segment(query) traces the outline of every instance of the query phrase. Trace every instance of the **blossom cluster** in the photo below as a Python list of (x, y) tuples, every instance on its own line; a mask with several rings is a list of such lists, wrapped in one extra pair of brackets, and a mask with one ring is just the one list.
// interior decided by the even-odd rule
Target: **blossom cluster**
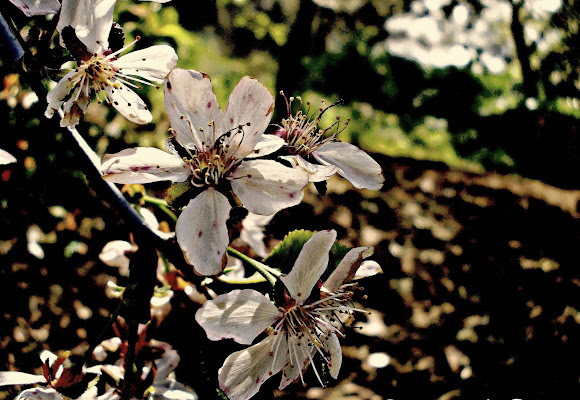
[[(337, 138), (349, 123), (339, 120), (322, 129), (322, 117), (331, 106), (315, 108), (298, 97), (287, 99), (287, 115), (279, 122), (273, 121), (275, 99), (271, 91), (254, 77), (244, 76), (232, 90), (225, 108), (219, 106), (209, 75), (197, 70), (179, 68), (176, 51), (166, 44), (127, 52), (139, 39), (125, 45), (121, 27), (113, 21), (116, 0), (11, 0), (27, 15), (58, 13), (59, 44), (76, 60), (73, 68), (63, 69), (63, 76), (46, 96), (46, 118), (59, 114), (61, 127), (75, 128), (93, 100), (110, 105), (135, 124), (151, 123), (153, 116), (137, 92), (143, 84), (163, 87), (165, 109), (171, 125), (165, 149), (150, 147), (129, 148), (101, 157), (102, 178), (114, 184), (146, 184), (163, 181), (171, 182), (164, 202), (177, 213), (174, 231), (163, 235), (166, 240), (174, 240), (197, 276), (220, 277), (233, 259), (227, 254), (233, 237), (231, 226), (234, 210), (244, 210), (247, 216), (237, 234), (248, 242), (265, 262), (248, 261), (275, 286), (274, 300), (254, 289), (238, 289), (220, 295), (195, 296), (193, 286), (178, 283), (175, 268), (159, 261), (161, 279), (171, 288), (151, 301), (151, 318), (159, 324), (168, 312), (173, 290), (189, 291), (188, 296), (199, 304), (195, 319), (211, 340), (231, 339), (249, 347), (229, 355), (218, 373), (219, 388), (232, 400), (248, 399), (257, 393), (264, 380), (281, 371), (280, 389), (303, 378), (309, 364), (323, 386), (319, 364), (324, 363), (333, 379), (337, 377), (343, 360), (339, 340), (344, 334), (340, 316), (365, 311), (354, 303), (359, 268), (373, 274), (380, 271), (380, 265), (366, 259), (373, 253), (371, 247), (358, 247), (342, 253), (338, 260), (331, 256), (338, 240), (335, 230), (319, 230), (297, 244), (288, 238), (289, 246), (298, 246), (297, 257), (288, 261), (292, 268), (283, 271), (280, 265), (266, 265), (267, 254), (260, 231), (278, 211), (298, 205), (309, 182), (319, 184), (337, 173), (358, 189), (380, 190), (384, 181), (382, 169), (366, 152)], [(62, 396), (83, 399), (118, 399), (128, 389), (132, 398), (177, 398), (193, 400), (197, 397), (171, 375), (180, 358), (170, 345), (150, 339), (146, 326), (140, 326), (139, 342), (128, 344), (121, 334), (94, 347), (90, 368), (69, 363), (67, 357), (45, 352), (41, 354), (43, 375), (0, 371), (0, 385), (43, 385), (22, 391), (17, 399), (59, 400)], [(132, 256), (139, 248), (134, 242), (114, 241), (101, 252), (101, 261), (121, 268), (120, 275), (128, 276)], [(132, 386), (123, 383), (127, 345), (140, 350), (149, 349), (136, 370), (137, 381)], [(112, 296), (123, 297), (125, 288), (111, 283)], [(0, 149), (0, 163), (15, 162), (12, 156)], [(111, 363), (110, 351), (119, 356)], [(109, 382), (105, 390), (97, 382)], [(147, 223), (155, 230), (157, 221)]]

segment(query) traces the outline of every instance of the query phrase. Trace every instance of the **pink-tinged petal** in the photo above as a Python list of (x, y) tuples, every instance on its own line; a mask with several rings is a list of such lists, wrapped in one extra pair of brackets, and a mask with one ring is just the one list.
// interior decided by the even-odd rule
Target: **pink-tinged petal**
[(340, 142), (333, 142), (325, 144), (311, 154), (319, 161), (339, 167), (339, 174), (351, 182), (353, 186), (359, 189), (364, 188), (374, 190), (379, 190), (383, 185), (384, 181), (384, 177), (382, 169), (378, 163), (365, 152), (357, 147), (348, 143)]
[[(90, 52), (101, 54), (108, 49), (108, 38), (113, 22), (113, 13), (116, 0), (62, 0), (61, 10), (57, 28), (59, 34), (67, 26), (72, 26), (75, 30), (76, 35), (87, 47)], [(61, 35), (61, 45), (64, 45)]]
[(196, 313), (195, 319), (204, 329), (209, 340), (218, 340), (230, 338), (241, 344), (251, 344), (256, 337), (281, 317), (281, 313), (273, 303), (262, 294), (254, 290), (246, 289), (242, 290), (234, 290), (228, 293), (220, 295), (215, 298), (204, 303)]
[(288, 336), (288, 351), (286, 355), (286, 360), (282, 372), (282, 378), (278, 389), (283, 389), (291, 383), (299, 379), (308, 367), (310, 363), (315, 350), (314, 346), (309, 346), (309, 339), (305, 336), (299, 337), (295, 335)]
[(230, 143), (230, 147), (238, 159), (242, 159), (253, 151), (270, 121), (273, 113), (274, 101), (272, 93), (261, 83), (256, 79), (246, 76), (241, 79), (233, 90), (228, 100), (228, 104), (222, 122), (222, 132), (226, 132), (239, 126), (242, 126), (243, 134), (233, 134)]
[(115, 108), (124, 116), (129, 120), (138, 124), (145, 124), (152, 121), (152, 115), (144, 101), (131, 89), (122, 83), (117, 89), (111, 86), (107, 86), (106, 90), (114, 108)]
[(285, 335), (270, 335), (262, 341), (255, 345), (243, 350), (233, 353), (225, 360), (223, 365), (218, 372), (218, 379), (220, 388), (224, 391), (230, 400), (247, 400), (256, 394), (259, 390), (263, 382), (282, 368), (287, 351)]
[(288, 156), (280, 157), (290, 162), (295, 167), (304, 169), (309, 175), (309, 182), (316, 182), (325, 181), (338, 172), (339, 168), (333, 165), (323, 164), (317, 164), (311, 163), (299, 155), (292, 155)]
[(20, 372), (14, 371), (0, 371), (0, 386), (13, 385), (25, 385), (46, 382), (46, 380), (43, 375), (35, 375), (27, 373)]
[(227, 262), (226, 250), (229, 243), (229, 238), (226, 224), (231, 207), (226, 197), (212, 188), (208, 188), (189, 202), (180, 215), (176, 224), (176, 238), (189, 264), (193, 265), (196, 272), (201, 275), (208, 276), (217, 275), (221, 273)]
[(324, 287), (330, 292), (334, 292), (340, 288), (345, 283), (352, 279), (360, 266), (364, 258), (371, 256), (374, 251), (372, 247), (358, 247), (350, 250), (344, 257), (339, 264), (324, 283)]
[(56, 13), (60, 8), (60, 3), (56, 0), (9, 0), (17, 7), (27, 16), (30, 17), (34, 15), (44, 15)]
[(136, 147), (123, 150), (117, 153), (104, 155), (101, 162), (102, 166), (102, 171), (105, 179), (111, 182), (124, 184), (147, 183), (168, 180), (179, 182), (185, 181), (189, 175), (189, 169), (186, 163), (184, 163), (181, 157), (156, 148), (142, 147)]
[(260, 157), (271, 154), (275, 152), (284, 146), (285, 142), (283, 138), (273, 135), (269, 134), (265, 134), (261, 136), (259, 142), (255, 146), (252, 152), (248, 154), (245, 158), (253, 158)]
[(54, 114), (63, 104), (65, 99), (70, 93), (73, 89), (74, 84), (70, 80), (76, 73), (75, 71), (71, 71), (65, 75), (47, 95), (47, 108), (45, 112), (45, 116), (50, 119)]
[(338, 338), (335, 333), (331, 333), (328, 337), (321, 337), (324, 349), (327, 353), (326, 359), (327, 358), (330, 375), (335, 379), (338, 377), (338, 374), (342, 364), (342, 351), (340, 343)]
[(63, 398), (55, 389), (51, 388), (33, 388), (22, 391), (14, 400), (19, 400), (23, 399), (30, 400), (62, 400)]
[(280, 278), (288, 290), (290, 294), (297, 302), (302, 303), (309, 297), (312, 290), (328, 266), (329, 258), (329, 252), (336, 239), (336, 231), (332, 230), (326, 230), (315, 233), (304, 245), (290, 273)]
[(13, 163), (14, 163), (18, 160), (15, 157), (6, 151), (2, 149), (0, 149), (0, 165), (5, 165)]
[(128, 75), (139, 76), (149, 81), (161, 84), (164, 80), (170, 71), (176, 67), (178, 57), (173, 48), (167, 45), (157, 45), (144, 49), (131, 52), (112, 62), (115, 67), (119, 69), (121, 74)]
[(271, 215), (285, 208), (299, 204), (303, 196), (303, 190), (308, 182), (308, 175), (303, 171), (286, 167), (274, 160), (251, 160), (240, 164), (233, 174), (231, 184), (234, 192), (250, 212), (262, 215)]
[(206, 146), (213, 146), (215, 140), (214, 129), (208, 125), (211, 121), (217, 125), (221, 120), (222, 113), (212, 89), (211, 80), (209, 76), (198, 71), (175, 68), (169, 74), (164, 84), (165, 98), (165, 105), (171, 124), (176, 136), (176, 140), (183, 146), (190, 149), (201, 149)]

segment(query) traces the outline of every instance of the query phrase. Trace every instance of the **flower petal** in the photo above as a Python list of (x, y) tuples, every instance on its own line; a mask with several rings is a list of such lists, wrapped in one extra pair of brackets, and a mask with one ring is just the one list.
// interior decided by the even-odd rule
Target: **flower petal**
[(352, 279), (362, 262), (364, 258), (369, 257), (373, 252), (373, 247), (359, 247), (351, 249), (344, 257), (325, 282), (324, 287), (330, 292), (334, 292), (339, 289), (340, 286)]
[(252, 152), (247, 155), (246, 154), (246, 158), (253, 158), (265, 156), (273, 153), (282, 147), (285, 143), (284, 139), (280, 137), (274, 135), (268, 134), (263, 134), (257, 144), (255, 146)]
[(340, 343), (338, 338), (335, 333), (331, 333), (328, 337), (322, 337), (321, 339), (323, 343), (324, 350), (328, 353), (327, 358), (330, 375), (335, 379), (337, 378), (342, 362), (342, 351)]
[[(108, 49), (108, 38), (113, 22), (113, 13), (116, 0), (62, 0), (62, 4), (57, 29), (60, 34), (66, 26), (72, 26), (75, 30), (76, 35), (87, 47), (91, 53), (102, 53)], [(61, 45), (64, 46), (64, 44), (61, 37)]]
[(152, 116), (145, 102), (131, 89), (127, 85), (121, 84), (117, 89), (112, 86), (107, 86), (106, 90), (113, 107), (117, 109), (121, 114), (131, 121), (140, 124), (145, 124), (152, 121)]
[(10, 0), (13, 4), (21, 10), (26, 16), (30, 17), (34, 15), (44, 15), (56, 13), (60, 8), (60, 3), (56, 0)]
[(27, 373), (20, 372), (14, 371), (0, 371), (0, 386), (13, 385), (25, 385), (46, 382), (45, 376), (41, 375), (35, 375)]
[(33, 388), (22, 391), (15, 399), (16, 400), (24, 399), (29, 400), (62, 400), (63, 397), (53, 388), (45, 388)]
[(205, 330), (208, 338), (212, 340), (220, 340), (226, 338), (231, 338), (240, 344), (251, 344), (256, 337), (281, 317), (281, 313), (274, 304), (261, 293), (251, 289), (235, 290), (228, 293), (220, 295), (215, 298), (204, 303), (196, 313), (195, 319)]
[(339, 168), (333, 165), (321, 164), (317, 164), (311, 163), (299, 155), (292, 155), (288, 156), (284, 156), (280, 157), (292, 163), (296, 167), (304, 169), (305, 171), (309, 173), (309, 182), (318, 182), (327, 180), (337, 172), (338, 172)]
[(313, 288), (318, 281), (328, 265), (329, 259), (329, 252), (336, 239), (336, 230), (324, 230), (316, 233), (306, 242), (299, 255), (290, 273), (280, 278), (288, 290), (291, 296), (298, 302), (304, 302), (310, 295)]
[(310, 363), (315, 350), (314, 346), (309, 346), (309, 341), (306, 336), (299, 337), (295, 335), (290, 335), (288, 338), (288, 351), (283, 369), (282, 378), (278, 389), (283, 389), (291, 383), (298, 379), (298, 377), (303, 375), (303, 371), (306, 370)]
[(227, 262), (226, 250), (229, 243), (229, 238), (226, 223), (231, 207), (226, 197), (212, 188), (208, 188), (189, 202), (179, 217), (176, 226), (176, 238), (189, 264), (193, 265), (196, 272), (205, 276), (216, 275), (221, 273)]
[(211, 80), (209, 76), (198, 71), (175, 68), (168, 75), (164, 85), (165, 97), (165, 105), (171, 124), (176, 136), (176, 140), (183, 146), (190, 149), (201, 149), (208, 145), (213, 145), (216, 138), (213, 138), (213, 129), (207, 125), (213, 121), (217, 125), (221, 119), (222, 113), (212, 89)]
[(233, 191), (240, 199), (246, 208), (251, 212), (262, 215), (271, 215), (282, 209), (296, 205), (301, 202), (303, 195), (302, 191), (308, 182), (308, 175), (303, 171), (286, 167), (274, 160), (253, 160), (242, 162), (234, 172), (231, 183)]
[(376, 275), (383, 272), (381, 266), (375, 261), (369, 260), (363, 262), (356, 272), (354, 277), (351, 279), (355, 280), (364, 278)]
[(72, 90), (74, 85), (70, 79), (77, 73), (73, 70), (65, 75), (47, 95), (47, 101), (48, 105), (44, 115), (48, 118), (51, 118), (54, 114), (54, 112), (60, 108), (64, 102), (64, 99), (69, 95)]
[(239, 126), (243, 127), (243, 135), (235, 134), (230, 142), (230, 148), (234, 150), (235, 156), (239, 159), (243, 158), (255, 149), (255, 147), (269, 123), (273, 114), (274, 100), (272, 93), (261, 83), (257, 79), (245, 76), (238, 83), (229, 97), (227, 106), (222, 124), (222, 132), (227, 132)]
[(219, 386), (226, 394), (230, 400), (245, 400), (250, 398), (258, 392), (262, 383), (282, 368), (287, 351), (285, 335), (270, 335), (262, 341), (255, 345), (248, 348), (231, 354), (224, 362), (223, 366), (219, 369), (218, 374)]
[(17, 162), (17, 159), (12, 155), (6, 151), (2, 149), (0, 149), (0, 165), (5, 165)]
[(176, 67), (178, 57), (173, 48), (167, 45), (156, 45), (144, 49), (131, 52), (112, 62), (115, 67), (120, 69), (123, 75), (132, 75), (141, 77), (149, 81), (161, 84), (164, 80), (170, 71)]
[(247, 244), (261, 257), (266, 257), (268, 254), (264, 240), (264, 227), (270, 222), (274, 215), (275, 214), (267, 215), (260, 215), (249, 212), (242, 222), (242, 229), (240, 233), (240, 239)]
[(142, 147), (136, 147), (123, 150), (117, 153), (111, 154), (105, 154), (102, 158), (102, 170), (105, 179), (111, 182), (126, 184), (158, 182), (156, 181), (171, 180), (177, 182), (185, 181), (189, 175), (189, 168), (182, 158), (177, 155), (172, 154), (156, 148)]
[(351, 182), (353, 186), (359, 189), (364, 188), (374, 190), (378, 190), (383, 186), (384, 178), (382, 169), (378, 163), (365, 152), (357, 147), (348, 143), (340, 142), (333, 142), (325, 144), (315, 151), (311, 153), (318, 161), (340, 167), (339, 174)]

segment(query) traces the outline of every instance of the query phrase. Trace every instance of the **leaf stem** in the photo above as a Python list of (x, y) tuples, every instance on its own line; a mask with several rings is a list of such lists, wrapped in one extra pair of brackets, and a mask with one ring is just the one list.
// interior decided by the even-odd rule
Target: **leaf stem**
[(281, 272), (249, 257), (235, 249), (228, 247), (227, 250), (228, 254), (252, 266), (259, 273), (273, 286), (274, 286), (278, 278), (282, 275)]

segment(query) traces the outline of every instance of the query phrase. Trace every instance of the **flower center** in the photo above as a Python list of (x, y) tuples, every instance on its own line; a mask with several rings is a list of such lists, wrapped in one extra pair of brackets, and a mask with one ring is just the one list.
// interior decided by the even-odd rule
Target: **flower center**
[(116, 80), (116, 76), (118, 72), (114, 67), (109, 59), (102, 55), (94, 55), (87, 61), (81, 61), (79, 65), (75, 70), (74, 76), (70, 78), (70, 81), (81, 88), (80, 92), (88, 97), (91, 91), (97, 93), (109, 87), (119, 88), (119, 84)]
[[(329, 127), (321, 130), (318, 126), (322, 116), (326, 111), (339, 103), (335, 103), (327, 107), (323, 107), (324, 101), (323, 99), (319, 108), (312, 110), (310, 102), (306, 102), (306, 107), (303, 111), (303, 103), (301, 97), (290, 97), (288, 100), (284, 95), (287, 106), (288, 117), (282, 120), (282, 127), (275, 134), (286, 140), (286, 148), (290, 154), (296, 154), (304, 156), (308, 156), (311, 152), (328, 142), (337, 141), (336, 137), (347, 127), (350, 120), (342, 121), (339, 116), (334, 123)], [(292, 114), (292, 102), (298, 99), (299, 105), (296, 113)]]
[(213, 186), (217, 186), (230, 170), (233, 166), (237, 164), (237, 158), (228, 156), (229, 146), (219, 142), (217, 145), (204, 151), (199, 151), (192, 153), (192, 158), (184, 160), (190, 165), (192, 173), (191, 183), (196, 187)]

